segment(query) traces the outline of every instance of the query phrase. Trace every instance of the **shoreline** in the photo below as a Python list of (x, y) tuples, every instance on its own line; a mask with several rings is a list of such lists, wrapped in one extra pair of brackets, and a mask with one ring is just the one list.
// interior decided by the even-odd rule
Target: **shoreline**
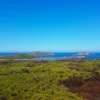
[(89, 61), (100, 60), (100, 59), (52, 59), (40, 58), (35, 58), (33, 59), (0, 59), (0, 61), (2, 61), (11, 60), (20, 62), (24, 61), (28, 61), (41, 62), (54, 61)]

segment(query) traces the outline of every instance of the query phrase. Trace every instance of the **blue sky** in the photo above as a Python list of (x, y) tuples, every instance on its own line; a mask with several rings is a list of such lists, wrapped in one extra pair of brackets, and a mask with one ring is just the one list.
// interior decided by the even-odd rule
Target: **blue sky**
[(51, 51), (58, 52), (87, 51), (100, 51), (100, 1), (98, 0), (1, 0), (0, 3), (0, 52), (19, 52), (40, 51)]

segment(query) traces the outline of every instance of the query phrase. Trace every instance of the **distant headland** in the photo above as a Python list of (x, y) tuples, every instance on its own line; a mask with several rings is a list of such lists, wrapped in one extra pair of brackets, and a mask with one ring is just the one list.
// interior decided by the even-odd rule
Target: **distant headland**
[(16, 54), (9, 56), (0, 56), (0, 60), (10, 59), (19, 60), (17, 61), (22, 60), (37, 60), (38, 59), (37, 56), (54, 56), (54, 53), (48, 52), (32, 52), (28, 53), (22, 53)]
[(30, 54), (28, 55), (37, 56), (54, 56), (54, 53), (48, 52), (32, 52), (27, 54)]
[(0, 56), (0, 60), (13, 59), (13, 60), (24, 61), (30, 60), (34, 61), (35, 59), (35, 61), (42, 60), (46, 60), (46, 61), (50, 60), (48, 61), (53, 60), (65, 60), (63, 61), (72, 60), (89, 60), (100, 59), (100, 53), (92, 52), (45, 52), (39, 51), (41, 52), (37, 51), (35, 52), (28, 52), (24, 53), (26, 52), (20, 53), (15, 53), (17, 54), (13, 53), (7, 53), (5, 54), (1, 53)]

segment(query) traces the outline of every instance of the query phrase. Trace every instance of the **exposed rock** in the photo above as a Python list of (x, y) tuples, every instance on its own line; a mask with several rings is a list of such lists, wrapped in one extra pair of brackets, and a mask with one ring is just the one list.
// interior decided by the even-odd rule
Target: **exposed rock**
[(78, 55), (92, 55), (92, 53), (90, 52), (82, 52), (78, 53)]
[(63, 57), (67, 60), (85, 60), (87, 58), (84, 56), (75, 56), (65, 57), (67, 56)]
[(48, 52), (32, 52), (30, 53), (29, 54), (29, 55), (38, 56), (54, 56), (54, 53)]

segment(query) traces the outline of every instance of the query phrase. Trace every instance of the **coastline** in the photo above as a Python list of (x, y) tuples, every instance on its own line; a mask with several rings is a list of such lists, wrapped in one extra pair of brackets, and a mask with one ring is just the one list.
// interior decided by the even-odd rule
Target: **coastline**
[[(44, 56), (42, 55), (42, 56), (40, 56), (38, 55), (38, 56), (35, 56), (35, 58), (30, 58), (30, 59), (25, 58), (25, 59), (23, 58), (23, 59), (20, 59), (20, 58), (14, 58), (15, 60), (26, 60), (27, 61), (27, 60), (33, 60), (34, 61), (34, 60), (40, 60), (41, 59), (41, 60), (64, 60), (68, 58), (70, 59), (70, 58), (73, 58), (76, 57), (77, 58), (78, 56), (83, 57), (79, 55), (75, 55), (78, 54), (78, 52), (54, 52), (54, 55), (53, 56), (50, 56), (50, 55), (44, 55)], [(95, 53), (93, 53), (93, 55), (85, 55), (86, 60), (95, 60), (95, 59), (100, 59), (100, 52), (95, 52)], [(15, 55), (15, 53), (0, 53), (0, 55), (1, 57), (0, 60), (3, 60), (3, 59), (5, 60), (5, 57), (7, 57), (7, 56), (9, 57)], [(21, 53), (16, 53), (16, 54), (21, 54)], [(9, 55), (9, 56), (8, 55)], [(77, 57), (76, 56), (77, 56)]]

